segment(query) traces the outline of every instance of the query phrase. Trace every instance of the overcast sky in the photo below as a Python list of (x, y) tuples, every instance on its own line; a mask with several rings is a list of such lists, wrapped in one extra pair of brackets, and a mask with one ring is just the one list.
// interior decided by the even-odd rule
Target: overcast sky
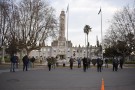
[[(83, 29), (85, 25), (90, 25), (91, 28), (92, 26), (92, 30), (89, 34), (89, 38), (90, 45), (96, 45), (96, 35), (101, 43), (101, 17), (98, 13), (100, 9), (100, 5), (101, 6), (102, 12), (102, 17), (103, 19), (102, 24), (103, 34), (104, 36), (106, 31), (109, 26), (109, 22), (112, 18), (115, 12), (121, 9), (125, 6), (129, 5), (133, 5), (134, 1), (135, 0), (48, 0), (52, 7), (54, 7), (56, 10), (56, 15), (58, 18), (61, 11), (62, 10), (66, 11), (67, 9), (68, 3), (69, 5), (69, 17), (68, 36), (68, 40), (71, 40), (73, 44), (73, 46), (78, 46), (80, 44), (82, 46), (86, 45), (85, 44), (85, 35)], [(65, 33), (66, 37), (67, 37), (67, 32)]]

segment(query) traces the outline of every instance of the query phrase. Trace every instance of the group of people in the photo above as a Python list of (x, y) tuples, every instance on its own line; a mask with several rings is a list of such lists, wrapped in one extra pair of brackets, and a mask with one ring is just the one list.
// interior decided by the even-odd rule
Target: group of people
[[(76, 60), (78, 63), (78, 68), (81, 68), (81, 65), (83, 65), (83, 70), (85, 73), (87, 69), (90, 68), (90, 63), (91, 65), (92, 59), (91, 61), (88, 57), (88, 60), (85, 56), (84, 58), (77, 58), (77, 60)], [(34, 64), (32, 66), (34, 67), (35, 58), (33, 57), (29, 58), (31, 57), (28, 57), (28, 55), (26, 55), (22, 58), (23, 66), (23, 71), (28, 71), (28, 67), (30, 64), (30, 63)], [(120, 59), (116, 58), (113, 58), (112, 63), (113, 67), (113, 71), (117, 71), (118, 70), (118, 66), (119, 64), (121, 69), (123, 68), (123, 64), (124, 64), (123, 58), (118, 58)], [(18, 65), (19, 61), (18, 63), (19, 59), (18, 56), (14, 54), (15, 55), (12, 55), (10, 60), (11, 62), (11, 68), (10, 70), (11, 72), (15, 72), (15, 68), (18, 68)], [(103, 70), (103, 64), (105, 61), (105, 67), (108, 68), (108, 59), (105, 59), (103, 62), (102, 58), (99, 58), (95, 59), (97, 66), (97, 71), (100, 72)], [(50, 57), (46, 58), (46, 59), (48, 63), (48, 65), (47, 63), (49, 71), (52, 69), (50, 68), (55, 68), (55, 66), (58, 66), (57, 58), (53, 57)], [(75, 61), (75, 60), (72, 56), (69, 60), (69, 64), (71, 65), (69, 65), (71, 70), (73, 69), (73, 65)], [(65, 61), (63, 61), (63, 67), (65, 67)], [(94, 63), (93, 65), (95, 65)]]
[[(30, 63), (33, 63), (33, 68), (34, 66), (35, 58), (34, 57), (30, 58), (29, 59), (28, 55), (26, 55), (22, 58), (23, 66), (23, 71), (28, 71), (28, 65), (29, 67)], [(17, 55), (15, 54), (13, 54), (10, 59), (11, 63), (11, 67), (10, 70), (11, 72), (15, 72), (15, 68), (18, 68), (19, 59)]]
[[(91, 61), (88, 57), (88, 60), (85, 56), (84, 58), (80, 59), (82, 58), (78, 58), (77, 63), (78, 61), (78, 68), (82, 67), (81, 66), (81, 62), (83, 62), (83, 70), (85, 73), (87, 69), (90, 68)], [(103, 64), (103, 60), (99, 58), (98, 58), (96, 62), (97, 62), (97, 71), (99, 72), (100, 71), (101, 73), (101, 69)], [(72, 57), (71, 56), (69, 63), (70, 61), (70, 69), (74, 68), (73, 67), (73, 62), (74, 62)]]
[[(83, 70), (85, 73), (87, 69), (90, 68), (91, 61), (88, 57), (88, 60), (85, 56), (84, 58), (80, 59), (82, 58), (78, 58), (77, 60), (78, 64), (78, 68), (82, 67), (81, 66), (81, 61), (83, 64), (82, 63), (83, 66)], [(123, 58), (114, 58), (112, 59), (113, 71), (117, 71), (118, 70), (118, 66), (120, 66), (121, 70), (123, 68), (124, 60)], [(103, 62), (102, 58), (98, 58), (94, 60), (96, 60), (97, 67), (97, 71), (100, 72), (103, 70), (103, 65), (105, 62), (105, 68), (108, 68), (108, 59), (104, 59), (104, 60)], [(72, 71), (73, 67), (74, 59), (71, 57), (69, 61), (70, 63), (70, 68)]]
[(123, 65), (124, 63), (123, 58), (119, 58), (118, 60), (118, 58), (114, 58), (113, 61), (113, 71), (117, 71), (118, 70), (118, 66), (120, 66), (121, 69), (123, 69)]

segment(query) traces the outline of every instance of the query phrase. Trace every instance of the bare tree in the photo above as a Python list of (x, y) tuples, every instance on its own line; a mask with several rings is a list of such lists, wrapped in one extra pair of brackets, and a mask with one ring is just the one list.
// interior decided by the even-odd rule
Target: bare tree
[(9, 1), (11, 0), (1, 0), (0, 3), (0, 26), (1, 40), (2, 38), (1, 42), (2, 40), (1, 45), (4, 46), (5, 44), (5, 39), (6, 41), (5, 35), (7, 34), (9, 27), (9, 19), (10, 15), (9, 17), (10, 9), (10, 2)]
[(22, 48), (25, 48), (28, 52), (28, 54), (31, 50), (35, 49), (39, 49), (45, 44), (45, 40), (50, 36), (51, 36), (55, 35), (55, 31), (57, 27), (57, 24), (54, 13), (54, 9), (51, 7), (46, 3), (40, 0), (23, 0), (20, 5), (19, 11), (20, 15), (20, 25), (21, 29), (20, 32), (21, 34), (19, 38), (20, 39), (19, 41), (21, 40), (24, 47)]
[(0, 39), (1, 43), (0, 41), (0, 46), (2, 49), (2, 59), (1, 63), (4, 63), (5, 62), (4, 58), (5, 54), (5, 49), (7, 44), (6, 35), (8, 33), (10, 26), (10, 16), (11, 10), (10, 5), (11, 7), (11, 1), (9, 0), (1, 0), (0, 3)]
[(13, 2), (11, 2), (10, 7), (11, 11), (10, 9), (9, 20), (9, 27), (8, 31), (5, 36), (8, 46), (7, 44), (7, 50), (5, 50), (9, 52), (8, 53), (12, 55), (12, 54), (17, 53), (19, 47), (18, 46), (19, 42), (18, 38), (19, 34), (18, 30), (19, 32), (19, 20), (20, 22), (19, 18), (19, 14), (17, 5)]
[(56, 36), (57, 28), (57, 21), (54, 13), (55, 11), (48, 3), (42, 0), (21, 0), (18, 5), (12, 4), (12, 10), (13, 10), (10, 16), (11, 18), (10, 24), (10, 28), (7, 34), (6, 33), (6, 38), (8, 42), (8, 46), (9, 45), (13, 46), (12, 45), (14, 42), (14, 46), (18, 49), (23, 50), (24, 48), (27, 52), (28, 55), (32, 50), (43, 48), (41, 47), (45, 46), (45, 39), (46, 41), (48, 37), (54, 37)]

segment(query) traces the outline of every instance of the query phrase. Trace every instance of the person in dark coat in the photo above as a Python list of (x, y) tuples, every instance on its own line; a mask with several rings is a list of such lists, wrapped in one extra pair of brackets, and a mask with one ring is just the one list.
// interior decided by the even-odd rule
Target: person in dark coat
[(82, 67), (81, 66), (81, 58), (78, 58), (77, 60), (78, 64), (78, 68)]
[(84, 57), (82, 60), (83, 62), (83, 68), (84, 72), (86, 72), (87, 64), (87, 58)]
[(22, 60), (23, 60), (23, 71), (26, 71), (24, 70), (28, 71), (28, 66), (29, 60), (28, 55), (25, 55)]
[(120, 58), (120, 62), (119, 65), (120, 63), (120, 68), (123, 69), (124, 59), (125, 58)]
[(70, 63), (70, 69), (72, 70), (73, 69), (73, 65), (74, 59), (71, 57), (69, 61)]
[(103, 63), (103, 60), (99, 58), (97, 58), (97, 71), (100, 72), (101, 72)]
[(117, 71), (118, 70), (118, 66), (119, 62), (117, 58), (114, 58), (113, 61), (113, 71)]
[(18, 60), (17, 56), (13, 55), (12, 55), (10, 59), (11, 63), (11, 67), (10, 70), (11, 72), (15, 72), (15, 66), (17, 62), (17, 58)]
[(51, 71), (52, 59), (53, 58), (49, 57), (47, 58), (48, 66), (49, 71)]

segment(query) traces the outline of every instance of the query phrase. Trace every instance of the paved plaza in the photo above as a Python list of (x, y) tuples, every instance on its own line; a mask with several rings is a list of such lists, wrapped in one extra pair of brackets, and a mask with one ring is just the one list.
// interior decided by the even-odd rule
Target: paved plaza
[(53, 69), (50, 71), (48, 71), (47, 67), (43, 67), (43, 68), (36, 69), (32, 69), (28, 71), (23, 72), (21, 69), (15, 72), (16, 73), (7, 71), (9, 70), (0, 73), (0, 90), (100, 90), (102, 78), (104, 79), (105, 85), (105, 90), (135, 90), (135, 68), (129, 68), (119, 69), (118, 72), (114, 72), (113, 73), (112, 68), (104, 68), (103, 72), (97, 72), (95, 67), (90, 68), (86, 71), (88, 72), (83, 72), (82, 68), (73, 68), (73, 70), (71, 70), (67, 67), (61, 67), (54, 69)]

